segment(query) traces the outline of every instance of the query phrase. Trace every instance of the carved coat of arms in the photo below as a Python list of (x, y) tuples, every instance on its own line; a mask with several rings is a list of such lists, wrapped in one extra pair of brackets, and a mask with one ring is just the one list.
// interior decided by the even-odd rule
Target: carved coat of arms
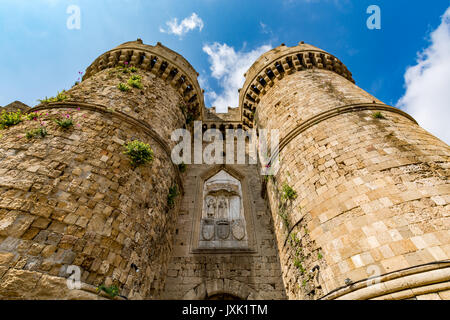
[(244, 223), (241, 218), (233, 221), (231, 231), (232, 229), (232, 233), (235, 238), (240, 241), (244, 239), (245, 237), (245, 228)]
[(202, 229), (202, 236), (204, 240), (209, 241), (213, 239), (214, 237), (215, 229), (214, 220), (210, 219), (205, 219), (203, 220)]
[(218, 237), (222, 240), (224, 240), (228, 238), (230, 234), (230, 224), (228, 221), (224, 220), (219, 220), (216, 225), (217, 229), (217, 233)]

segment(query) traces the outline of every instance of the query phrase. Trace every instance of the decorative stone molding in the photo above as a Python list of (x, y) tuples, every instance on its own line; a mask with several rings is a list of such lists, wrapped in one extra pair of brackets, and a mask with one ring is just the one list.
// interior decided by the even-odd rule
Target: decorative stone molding
[(188, 106), (188, 110), (200, 120), (203, 114), (204, 104), (203, 90), (200, 87), (197, 80), (198, 74), (188, 61), (177, 53), (164, 46), (159, 42), (154, 46), (142, 44), (142, 40), (138, 39), (137, 41), (127, 42), (103, 54), (94, 61), (87, 69), (83, 77), (83, 81), (102, 70), (119, 66), (123, 66), (125, 62), (129, 62), (133, 66), (138, 67), (151, 72), (166, 81), (178, 91)]
[(374, 103), (372, 104), (355, 104), (337, 107), (318, 114), (312, 117), (301, 123), (295, 128), (284, 136), (279, 145), (278, 152), (273, 154), (270, 160), (270, 164), (276, 156), (294, 139), (300, 134), (313, 126), (318, 124), (326, 120), (346, 113), (353, 112), (363, 111), (367, 110), (378, 111), (385, 111), (395, 113), (405, 117), (410, 120), (415, 124), (418, 125), (417, 121), (411, 116), (405, 112), (397, 108), (383, 104)]
[(240, 91), (240, 95), (239, 104), (242, 111), (241, 118), (245, 129), (254, 128), (254, 118), (256, 107), (260, 100), (260, 97), (266, 93), (273, 86), (276, 81), (281, 80), (284, 76), (292, 74), (295, 72), (315, 68), (328, 70), (336, 73), (354, 83), (351, 72), (347, 68), (341, 61), (334, 56), (316, 47), (300, 42), (298, 46), (292, 47), (286, 47), (284, 44), (264, 54), (256, 61), (245, 75), (246, 79), (243, 87)]
[(319, 300), (366, 300), (370, 299), (395, 300), (406, 299), (431, 292), (433, 293), (450, 289), (450, 262), (449, 260), (423, 265), (397, 271), (386, 274), (380, 276), (358, 281), (357, 283), (350, 284), (344, 287), (336, 289)]

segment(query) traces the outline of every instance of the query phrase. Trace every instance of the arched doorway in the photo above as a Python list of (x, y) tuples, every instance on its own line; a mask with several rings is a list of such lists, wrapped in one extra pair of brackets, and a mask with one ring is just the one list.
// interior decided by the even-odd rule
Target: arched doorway
[(242, 299), (234, 295), (226, 293), (219, 293), (206, 298), (205, 300), (242, 300)]
[(183, 296), (183, 300), (261, 300), (257, 291), (246, 284), (236, 280), (226, 279), (213, 279), (200, 283), (192, 288)]

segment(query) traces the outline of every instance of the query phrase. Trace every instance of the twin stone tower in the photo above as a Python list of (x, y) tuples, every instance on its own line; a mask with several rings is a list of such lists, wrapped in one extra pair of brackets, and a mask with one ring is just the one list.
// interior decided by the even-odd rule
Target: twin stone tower
[[(82, 81), (66, 92), (67, 99), (38, 105), (26, 112), (40, 114), (38, 121), (45, 124), (48, 135), (40, 139), (28, 139), (23, 133), (36, 127), (37, 121), (24, 121), (0, 132), (0, 299), (107, 299), (112, 297), (97, 287), (118, 289), (118, 299), (450, 299), (450, 221), (449, 146), (422, 129), (411, 116), (382, 102), (357, 86), (345, 65), (331, 54), (303, 42), (294, 47), (280, 46), (262, 55), (245, 74), (246, 81), (239, 93), (239, 107), (223, 114), (205, 108), (202, 90), (197, 81), (198, 74), (182, 56), (160, 44), (148, 46), (139, 39), (121, 45), (103, 54), (88, 67)], [(177, 142), (171, 140), (172, 131), (181, 128), (193, 130), (193, 120), (202, 121), (204, 133), (207, 129), (279, 130), (279, 171), (273, 176), (261, 176), (262, 164), (189, 164), (186, 169), (173, 163), (171, 153)], [(134, 139), (148, 143), (155, 152), (152, 164), (133, 168), (124, 152), (124, 145)], [(119, 83), (126, 82), (131, 74), (142, 76), (142, 87), (124, 91), (118, 89)], [(76, 125), (64, 131), (51, 120), (62, 113), (71, 115)], [(132, 74), (123, 65), (135, 67)]]

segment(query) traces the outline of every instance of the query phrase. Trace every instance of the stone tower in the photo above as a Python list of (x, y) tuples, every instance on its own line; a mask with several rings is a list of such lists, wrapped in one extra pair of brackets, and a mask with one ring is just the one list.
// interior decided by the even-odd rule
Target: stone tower
[[(170, 154), (173, 143), (170, 139), (171, 131), (184, 127), (187, 118), (200, 118), (203, 107), (203, 95), (197, 81), (198, 74), (183, 57), (158, 43), (154, 46), (145, 45), (139, 40), (121, 45), (101, 55), (87, 70), (82, 82), (66, 92), (67, 100), (42, 104), (31, 110), (42, 115), (37, 121), (26, 121), (4, 131), (0, 147), (0, 298), (9, 299), (37, 298), (46, 299), (97, 298), (96, 287), (102, 284), (106, 286), (117, 285), (123, 297), (136, 299), (157, 297), (164, 286), (164, 277), (170, 257), (179, 200), (172, 209), (168, 204), (169, 188), (176, 186), (180, 195), (183, 191), (178, 167), (172, 163)], [(154, 160), (151, 166), (133, 168), (123, 152), (125, 143), (136, 139), (148, 143), (154, 151)], [(69, 291), (65, 280), (77, 266), (81, 271), (81, 289)], [(48, 136), (43, 139), (26, 139), (25, 132), (36, 127), (40, 122), (46, 124)], [(72, 129), (62, 130), (51, 120), (62, 113), (73, 118), (75, 124)], [(142, 88), (132, 88), (126, 92), (118, 89), (118, 83), (125, 83), (133, 75), (140, 75)], [(128, 64), (137, 68), (133, 72), (122, 67)]]
[[(280, 130), (280, 170), (267, 184), (267, 194), (274, 221), (286, 293), (289, 299), (404, 299), (417, 297), (449, 299), (450, 275), (449, 157), (450, 147), (419, 127), (411, 117), (398, 109), (388, 106), (355, 85), (352, 75), (339, 59), (320, 49), (302, 42), (297, 47), (280, 46), (262, 55), (247, 72), (245, 85), (240, 92), (243, 126)], [(288, 190), (295, 191), (298, 195), (285, 199)]]
[[(303, 43), (291, 48), (282, 45), (262, 55), (247, 72), (245, 85), (240, 91), (240, 106), (224, 114), (205, 108), (197, 72), (182, 56), (158, 43), (154, 46), (144, 45), (140, 39), (121, 45), (103, 54), (88, 67), (82, 81), (50, 102), (42, 103), (30, 110), (23, 108), (29, 119), (0, 132), (0, 299), (88, 299), (111, 298), (97, 286), (118, 287), (120, 299), (392, 299), (427, 298), (450, 299), (449, 147), (425, 131), (407, 114), (383, 103), (355, 85), (351, 74), (337, 58), (322, 50)], [(258, 130), (277, 129), (280, 133), (279, 157), (280, 169), (274, 176), (261, 176), (261, 164), (226, 163), (175, 165), (170, 157), (177, 142), (171, 140), (174, 130), (182, 128), (195, 132), (195, 120), (201, 120), (200, 133), (205, 136), (230, 129)], [(125, 144), (134, 140), (145, 142), (154, 150), (154, 161), (149, 165), (134, 167), (123, 153)], [(40, 139), (25, 136), (29, 131), (44, 126), (48, 134)], [(74, 125), (64, 130), (54, 120), (63, 117), (73, 118)]]

